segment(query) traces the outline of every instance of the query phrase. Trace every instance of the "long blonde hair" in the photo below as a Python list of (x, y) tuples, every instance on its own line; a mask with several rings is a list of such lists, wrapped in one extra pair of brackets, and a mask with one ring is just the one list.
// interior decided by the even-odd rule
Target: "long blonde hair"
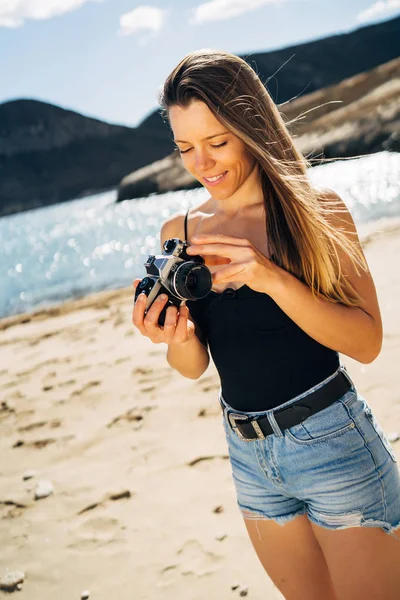
[(349, 306), (359, 306), (362, 300), (354, 287), (343, 276), (336, 244), (348, 254), (357, 272), (357, 267), (368, 269), (365, 259), (357, 244), (348, 238), (344, 232), (329, 222), (329, 213), (338, 211), (335, 200), (321, 199), (321, 193), (311, 183), (308, 172), (309, 162), (297, 149), (278, 109), (256, 72), (240, 57), (222, 50), (202, 49), (187, 54), (166, 79), (159, 97), (162, 115), (168, 122), (168, 110), (175, 105), (185, 108), (193, 101), (199, 100), (205, 103), (217, 119), (229, 130), (242, 140), (259, 164), (266, 211), (266, 227), (268, 242), (276, 264), (291, 273), (310, 287), (314, 296), (321, 296), (332, 302), (340, 302)]

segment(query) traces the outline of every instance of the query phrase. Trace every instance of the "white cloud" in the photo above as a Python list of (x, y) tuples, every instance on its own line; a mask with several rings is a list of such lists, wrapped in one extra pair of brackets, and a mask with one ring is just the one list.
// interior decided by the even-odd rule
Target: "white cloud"
[(101, 0), (0, 0), (0, 27), (15, 28), (19, 27), (23, 24), (25, 20), (45, 20), (64, 13), (72, 11), (80, 7), (88, 1), (103, 1)]
[(119, 33), (126, 36), (143, 32), (150, 33), (146, 38), (141, 38), (140, 43), (142, 45), (161, 31), (164, 25), (167, 16), (168, 10), (164, 10), (159, 8), (148, 6), (139, 6), (130, 12), (123, 14), (120, 18), (120, 28)]
[(368, 22), (387, 15), (396, 11), (400, 8), (400, 0), (379, 0), (373, 4), (367, 9), (363, 11), (358, 15), (357, 20), (359, 22)]
[(208, 22), (226, 20), (246, 13), (257, 9), (266, 5), (277, 4), (281, 4), (286, 0), (211, 0), (200, 5), (193, 10), (193, 15), (190, 24), (195, 25), (199, 25)]

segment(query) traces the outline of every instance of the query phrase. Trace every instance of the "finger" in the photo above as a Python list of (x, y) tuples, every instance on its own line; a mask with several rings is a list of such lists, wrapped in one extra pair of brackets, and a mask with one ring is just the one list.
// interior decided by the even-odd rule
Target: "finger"
[(132, 321), (133, 325), (137, 327), (142, 334), (147, 336), (147, 333), (145, 329), (144, 322), (144, 316), (147, 298), (145, 294), (140, 294), (134, 304), (132, 316)]
[(142, 279), (138, 278), (136, 279), (135, 279), (133, 283), (134, 291), (136, 291), (137, 286), (140, 282), (141, 280)]
[(213, 283), (222, 283), (227, 281), (230, 282), (230, 281), (245, 282), (246, 264), (236, 263), (219, 269), (212, 274)]
[(178, 309), (174, 305), (167, 308), (164, 326), (164, 343), (170, 344), (174, 338), (176, 327)]
[(199, 234), (190, 238), (190, 243), (195, 245), (200, 244), (221, 243), (225, 244), (229, 244), (242, 246), (251, 245), (248, 239), (233, 236), (229, 236), (224, 234)]
[(155, 339), (159, 336), (160, 328), (158, 321), (160, 314), (166, 303), (168, 298), (166, 294), (162, 294), (157, 297), (155, 301), (153, 302), (144, 319), (144, 325), (147, 332), (149, 336), (154, 337)]
[(177, 343), (181, 343), (187, 340), (187, 325), (189, 313), (189, 308), (185, 305), (181, 305), (179, 309), (179, 315), (176, 327), (174, 339), (173, 341)]

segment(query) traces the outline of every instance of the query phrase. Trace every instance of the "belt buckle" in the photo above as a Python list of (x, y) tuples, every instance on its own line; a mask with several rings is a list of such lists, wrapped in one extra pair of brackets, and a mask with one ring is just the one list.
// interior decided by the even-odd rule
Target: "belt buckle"
[(242, 415), (234, 413), (229, 413), (228, 418), (232, 428), (236, 429), (236, 433), (241, 440), (248, 442), (254, 441), (254, 438), (245, 438), (238, 427), (237, 428), (236, 420), (248, 421), (252, 426), (256, 433), (259, 439), (265, 439), (265, 436), (256, 420), (251, 421), (246, 415)]
[(354, 387), (354, 383), (351, 378), (349, 374), (345, 365), (341, 365), (339, 371), (343, 374), (350, 385), (352, 387)]

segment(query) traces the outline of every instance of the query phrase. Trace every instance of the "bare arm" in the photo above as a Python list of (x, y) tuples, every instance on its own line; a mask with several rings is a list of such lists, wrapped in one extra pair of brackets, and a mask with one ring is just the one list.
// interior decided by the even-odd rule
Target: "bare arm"
[(192, 379), (198, 379), (206, 370), (209, 364), (210, 357), (208, 351), (205, 346), (201, 343), (196, 335), (195, 335), (186, 342), (178, 345), (172, 345), (168, 346), (167, 354), (166, 358), (169, 365), (180, 373), (185, 377)]
[[(341, 265), (346, 276), (363, 299), (362, 307), (350, 307), (339, 303), (335, 304), (321, 298), (315, 298), (308, 287), (295, 277), (283, 269), (279, 269), (274, 283), (273, 290), (270, 294), (283, 311), (300, 327), (311, 337), (327, 347), (342, 353), (362, 363), (371, 363), (380, 353), (383, 338), (381, 316), (375, 287), (370, 271), (363, 271), (359, 276), (350, 260), (339, 248), (338, 250), (341, 260)], [(359, 241), (354, 222), (343, 201), (335, 195), (343, 211), (337, 219), (337, 226), (342, 226), (344, 221), (348, 235), (356, 238), (358, 245)]]
[[(185, 377), (192, 379), (197, 379), (205, 372), (209, 364), (210, 358), (205, 337), (196, 323), (191, 319), (189, 311), (186, 306), (180, 306), (179, 311), (183, 317), (184, 321), (182, 328), (186, 327), (186, 322), (191, 320), (195, 328), (195, 332), (193, 336), (185, 342), (178, 344), (169, 344), (166, 357), (169, 365), (180, 373)], [(184, 219), (182, 215), (178, 215), (163, 223), (161, 230), (160, 237), (161, 248), (166, 239), (177, 237), (181, 238), (183, 231), (183, 223)], [(166, 324), (176, 319), (177, 310), (174, 306), (167, 309)]]

